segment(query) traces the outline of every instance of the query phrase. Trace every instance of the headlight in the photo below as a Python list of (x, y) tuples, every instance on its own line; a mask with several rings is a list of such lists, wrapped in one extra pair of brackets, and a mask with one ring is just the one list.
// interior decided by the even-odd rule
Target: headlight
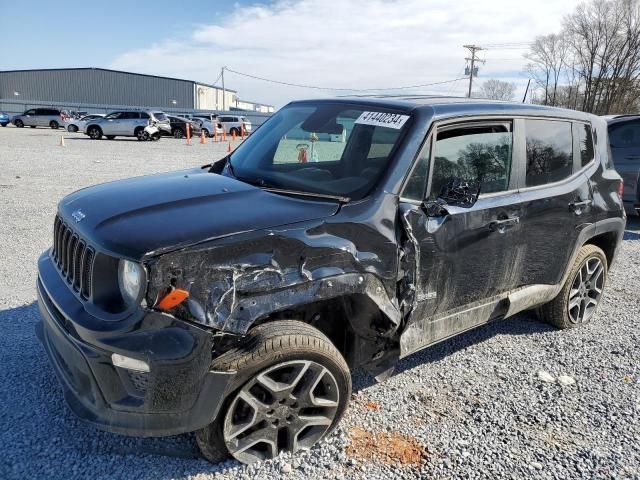
[(121, 294), (127, 305), (131, 305), (139, 299), (145, 279), (145, 273), (143, 267), (138, 263), (127, 260), (120, 260), (118, 270), (118, 281)]

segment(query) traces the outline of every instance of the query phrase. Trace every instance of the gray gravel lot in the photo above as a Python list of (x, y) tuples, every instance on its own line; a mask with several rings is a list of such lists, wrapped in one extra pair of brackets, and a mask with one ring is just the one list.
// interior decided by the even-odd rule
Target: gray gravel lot
[[(0, 381), (0, 479), (47, 478), (120, 478), (153, 479), (187, 478), (292, 479), (329, 478), (640, 478), (640, 335), (638, 330), (640, 279), (640, 221), (630, 220), (622, 249), (610, 276), (606, 297), (595, 322), (579, 330), (558, 332), (525, 314), (475, 330), (405, 359), (392, 379), (377, 385), (366, 374), (354, 373), (354, 400), (339, 430), (312, 451), (248, 467), (230, 461), (214, 466), (198, 458), (192, 435), (159, 439), (136, 439), (100, 432), (76, 419), (65, 406), (59, 386), (33, 331), (38, 315), (35, 300), (36, 259), (49, 246), (56, 204), (63, 195), (82, 187), (119, 178), (201, 165), (223, 155), (227, 145), (214, 144), (186, 146), (183, 141), (165, 139), (153, 144), (133, 140), (91, 141), (81, 134), (65, 134), (66, 147), (57, 147), (61, 131), (0, 128)], [(385, 448), (402, 448), (406, 444), (425, 446), (417, 462), (397, 463), (384, 456)], [(554, 378), (567, 374), (577, 382), (567, 386), (539, 379), (541, 369)], [(376, 433), (373, 442), (350, 442), (364, 432)]]

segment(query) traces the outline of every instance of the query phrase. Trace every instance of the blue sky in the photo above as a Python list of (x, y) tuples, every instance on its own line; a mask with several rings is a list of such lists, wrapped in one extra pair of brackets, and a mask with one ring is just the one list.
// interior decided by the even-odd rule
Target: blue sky
[[(0, 53), (0, 70), (75, 67), (100, 67), (197, 80), (208, 83), (215, 82), (222, 66), (246, 73), (287, 82), (328, 87), (321, 90), (287, 87), (259, 81), (228, 72), (226, 86), (237, 91), (242, 99), (281, 105), (293, 99), (344, 94), (340, 89), (380, 89), (379, 93), (412, 93), (466, 95), (467, 84), (463, 78), (466, 52), (462, 46), (469, 43), (484, 45), (517, 42), (525, 44), (539, 35), (558, 32), (564, 15), (572, 11), (581, 0), (537, 0), (533, 2), (506, 0), (338, 0), (208, 1), (200, 2), (157, 0), (153, 2), (114, 0), (101, 3), (0, 0), (0, 34), (4, 40)], [(526, 84), (524, 50), (490, 50), (482, 52), (487, 64), (481, 65), (478, 85), (491, 77), (515, 83), (520, 99)], [(414, 90), (388, 90), (384, 88), (448, 81), (457, 81)]]
[[(77, 67), (107, 67), (120, 54), (161, 41), (171, 36), (186, 38), (200, 25), (222, 19), (237, 7), (241, 8), (251, 1), (227, 2), (223, 1), (187, 2), (179, 0), (129, 1), (81, 2), (37, 1), (24, 2), (13, 0), (0, 0), (0, 37), (4, 39), (0, 53), (0, 70), (40, 68)], [(191, 4), (191, 9), (182, 7)]]

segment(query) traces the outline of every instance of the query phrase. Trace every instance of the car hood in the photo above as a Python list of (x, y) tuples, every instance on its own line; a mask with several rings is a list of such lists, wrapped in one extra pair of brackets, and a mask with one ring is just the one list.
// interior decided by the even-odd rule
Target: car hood
[(244, 232), (276, 227), (293, 223), (329, 217), (337, 212), (339, 205), (332, 201), (314, 201), (271, 193), (245, 183), (198, 168), (194, 169), (122, 180), (82, 189), (65, 197), (59, 204), (59, 213), (69, 226), (90, 243), (112, 254), (137, 260), (144, 257), (173, 250), (208, 240)]

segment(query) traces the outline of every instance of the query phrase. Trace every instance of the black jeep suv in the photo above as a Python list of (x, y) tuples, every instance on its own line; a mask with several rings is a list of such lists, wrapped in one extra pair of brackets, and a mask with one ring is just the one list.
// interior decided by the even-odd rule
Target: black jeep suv
[(53, 226), (54, 245), (40, 257), (37, 287), (42, 321), (37, 331), (63, 386), (70, 407), (80, 417), (108, 431), (141, 436), (159, 436), (194, 431), (203, 455), (213, 462), (231, 455), (243, 462), (273, 457), (280, 451), (308, 448), (336, 427), (350, 400), (350, 367), (362, 366), (380, 379), (390, 375), (398, 359), (471, 328), (530, 309), (558, 328), (571, 328), (591, 320), (602, 297), (608, 271), (623, 236), (625, 222), (621, 182), (610, 161), (606, 122), (592, 115), (544, 107), (459, 99), (357, 99), (299, 101), (282, 108), (228, 157), (201, 168), (125, 180), (80, 190), (61, 200)]

